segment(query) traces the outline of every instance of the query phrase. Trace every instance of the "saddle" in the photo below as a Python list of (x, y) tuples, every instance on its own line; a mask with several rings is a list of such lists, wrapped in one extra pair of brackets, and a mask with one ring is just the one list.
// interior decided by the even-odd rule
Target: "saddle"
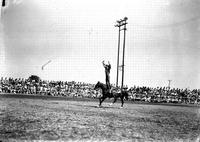
[(107, 92), (111, 94), (112, 92), (113, 94), (113, 89), (111, 88), (112, 89), (107, 89)]
[(116, 97), (117, 97), (122, 93), (120, 92), (119, 92), (112, 88), (113, 89), (111, 89), (107, 91), (108, 95), (109, 98)]

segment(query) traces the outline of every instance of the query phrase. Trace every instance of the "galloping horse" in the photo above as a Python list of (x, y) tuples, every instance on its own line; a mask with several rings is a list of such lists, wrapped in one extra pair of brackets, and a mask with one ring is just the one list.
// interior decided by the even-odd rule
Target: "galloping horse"
[(121, 100), (121, 107), (123, 107), (124, 101), (124, 96), (127, 101), (128, 99), (128, 93), (125, 91), (123, 91), (119, 93), (110, 93), (108, 88), (106, 87), (108, 86), (98, 81), (94, 88), (95, 90), (99, 88), (102, 89), (102, 97), (99, 98), (99, 107), (101, 107), (102, 102), (107, 98), (114, 98), (114, 100), (112, 104), (114, 104), (117, 100), (117, 98), (120, 98)]

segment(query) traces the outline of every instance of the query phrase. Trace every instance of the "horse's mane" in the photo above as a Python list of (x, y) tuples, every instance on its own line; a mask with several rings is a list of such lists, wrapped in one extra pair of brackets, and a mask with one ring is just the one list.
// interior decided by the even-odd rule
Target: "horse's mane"
[(101, 82), (97, 82), (104, 87), (106, 87), (106, 84), (105, 84)]
[(102, 83), (103, 82), (98, 81), (96, 85), (94, 86), (99, 85), (97, 86), (104, 90), (106, 90), (107, 89), (106, 84)]
[(97, 84), (101, 84), (103, 85), (105, 84), (99, 81), (98, 82)]

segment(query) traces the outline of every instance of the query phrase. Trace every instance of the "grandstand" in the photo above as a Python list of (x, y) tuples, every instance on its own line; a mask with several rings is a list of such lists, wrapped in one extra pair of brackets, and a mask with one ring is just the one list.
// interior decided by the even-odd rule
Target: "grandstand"
[[(37, 82), (33, 80), (21, 78), (9, 78), (5, 77), (5, 78), (1, 77), (0, 84), (0, 93), (24, 94), (35, 94), (44, 96), (45, 95), (57, 96), (70, 97), (93, 98), (97, 98), (101, 95), (101, 91), (97, 91), (92, 88), (94, 88), (94, 84), (84, 83), (85, 82), (65, 81), (55, 81), (41, 80)], [(129, 94), (129, 99), (133, 101), (160, 103), (180, 103), (195, 104), (199, 104), (200, 102), (200, 89), (194, 89), (194, 90), (174, 88), (169, 89), (168, 87), (159, 87), (155, 88), (143, 86), (144, 87), (135, 86), (127, 89)]]

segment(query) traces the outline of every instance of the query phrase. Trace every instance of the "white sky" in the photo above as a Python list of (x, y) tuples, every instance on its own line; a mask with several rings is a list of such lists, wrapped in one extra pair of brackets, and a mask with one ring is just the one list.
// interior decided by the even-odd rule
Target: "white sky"
[[(116, 83), (116, 72), (118, 28), (114, 27), (115, 21), (127, 16), (128, 18), (125, 59), (125, 82), (129, 87), (134, 85), (157, 86), (166, 86), (170, 78), (172, 81), (172, 87), (182, 87), (199, 88), (200, 84), (199, 65), (198, 61), (200, 52), (199, 46), (200, 28), (200, 0), (194, 0), (108, 0), (48, 0), (10, 0), (10, 4), (3, 11), (2, 16), (1, 43), (1, 59), (5, 58), (5, 62), (1, 61), (1, 74), (5, 69), (4, 76), (22, 77), (26, 78), (32, 74), (37, 74), (43, 79), (65, 80), (69, 81), (73, 80), (94, 83), (98, 81), (105, 82), (105, 76), (102, 64), (102, 60), (109, 60), (112, 66), (111, 73), (111, 83)], [(40, 67), (49, 60), (53, 61), (47, 65), (43, 71)]]

